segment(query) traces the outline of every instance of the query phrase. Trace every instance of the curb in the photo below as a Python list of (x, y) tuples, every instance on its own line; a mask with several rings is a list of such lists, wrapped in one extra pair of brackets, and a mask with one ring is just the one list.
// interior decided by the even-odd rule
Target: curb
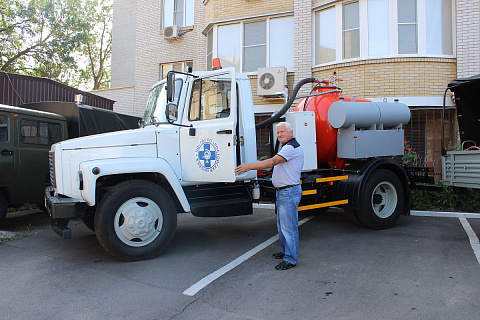
[[(412, 210), (411, 209), (410, 216), (429, 217), (435, 217), (456, 218), (480, 218), (480, 213), (474, 213), (452, 212), (429, 211), (428, 211)], [(254, 203), (252, 208), (265, 209), (274, 209), (276, 205), (270, 204)], [(329, 208), (334, 209), (339, 211), (343, 211), (343, 208), (334, 207)]]

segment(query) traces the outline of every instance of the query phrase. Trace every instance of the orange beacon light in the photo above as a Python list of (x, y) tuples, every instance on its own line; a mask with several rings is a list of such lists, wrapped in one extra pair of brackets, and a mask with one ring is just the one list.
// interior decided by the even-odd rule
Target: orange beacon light
[(221, 63), (219, 58), (214, 58), (212, 62), (212, 70), (215, 70), (222, 69)]

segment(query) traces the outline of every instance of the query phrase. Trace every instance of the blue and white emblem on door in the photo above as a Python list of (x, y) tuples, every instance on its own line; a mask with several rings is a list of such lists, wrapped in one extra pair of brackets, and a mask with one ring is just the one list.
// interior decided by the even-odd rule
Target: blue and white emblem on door
[(220, 158), (220, 154), (218, 146), (211, 138), (205, 138), (207, 139), (202, 139), (197, 147), (195, 152), (196, 156), (196, 161), (198, 166), (202, 171), (209, 172), (213, 172), (218, 166)]

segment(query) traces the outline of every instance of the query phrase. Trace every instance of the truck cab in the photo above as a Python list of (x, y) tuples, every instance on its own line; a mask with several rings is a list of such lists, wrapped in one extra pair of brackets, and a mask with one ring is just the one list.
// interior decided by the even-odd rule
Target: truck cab
[[(195, 76), (183, 75), (175, 75), (175, 78), (170, 80), (174, 85), (172, 101), (168, 103), (166, 88), (167, 82), (159, 83), (152, 91), (144, 117), (145, 124), (155, 125), (156, 121), (165, 122), (178, 134), (177, 141), (179, 148), (179, 169), (178, 174), (182, 185), (203, 184), (214, 182), (235, 182), (237, 178), (233, 170), (238, 163), (256, 161), (256, 144), (254, 126), (253, 102), (251, 97), (250, 84), (248, 77), (242, 74), (234, 74), (234, 68), (209, 72), (199, 73)], [(161, 105), (149, 103), (158, 95)], [(250, 174), (240, 177), (239, 181), (256, 177)], [(159, 149), (158, 157), (164, 157), (165, 150)]]
[[(235, 177), (234, 168), (239, 163), (256, 161), (256, 137), (250, 81), (246, 75), (236, 74), (233, 68), (190, 74), (178, 73), (166, 80), (160, 82), (151, 89), (144, 115), (141, 128), (63, 141), (52, 146), (51, 157), (52, 186), (46, 189), (46, 204), (54, 225), (54, 230), (65, 238), (71, 237), (67, 224), (69, 219), (82, 217), (86, 225), (96, 232), (100, 242), (106, 250), (121, 260), (135, 260), (159, 254), (171, 240), (176, 227), (176, 213), (189, 212), (197, 216), (221, 216), (252, 214), (252, 198), (244, 182), (256, 178), (256, 172), (250, 172)], [(225, 210), (225, 205), (234, 205), (237, 210)]]

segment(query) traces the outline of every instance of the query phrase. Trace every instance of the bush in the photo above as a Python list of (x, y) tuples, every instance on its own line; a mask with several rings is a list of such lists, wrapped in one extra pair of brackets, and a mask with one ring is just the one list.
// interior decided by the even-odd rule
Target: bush
[(434, 191), (416, 190), (411, 190), (411, 210), (453, 211), (464, 212), (480, 212), (480, 196), (478, 191), (476, 190), (464, 188), (453, 188), (449, 186), (445, 186), (440, 180), (440, 186), (442, 187), (442, 191), (438, 192)]

